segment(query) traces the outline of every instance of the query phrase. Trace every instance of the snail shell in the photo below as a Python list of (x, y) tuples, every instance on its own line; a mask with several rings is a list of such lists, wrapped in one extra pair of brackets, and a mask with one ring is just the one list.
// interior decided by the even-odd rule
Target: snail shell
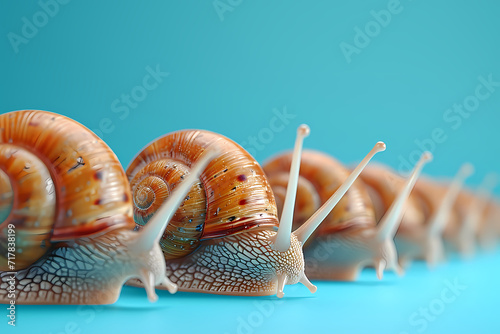
[(202, 241), (246, 233), (256, 233), (267, 230), (276, 231), (278, 224), (276, 205), (271, 188), (260, 165), (240, 146), (226, 137), (208, 131), (196, 130), (186, 130), (168, 134), (156, 140), (145, 148), (133, 159), (126, 172), (130, 182), (134, 206), (134, 217), (139, 229), (148, 221), (182, 179), (190, 173), (190, 168), (208, 148), (216, 147), (222, 153), (209, 164), (196, 183), (192, 187), (181, 206), (170, 221), (160, 242), (166, 260), (181, 258), (193, 253), (199, 246)]
[[(305, 150), (302, 154), (294, 219), (295, 228), (299, 226), (308, 218), (329, 198), (333, 195), (350, 174), (349, 170), (334, 158), (317, 151)], [(364, 228), (376, 226), (375, 212), (373, 205), (362, 181), (356, 180), (332, 211), (325, 219), (318, 229), (315, 235), (327, 235), (354, 227)], [(273, 158), (264, 165), (264, 169), (275, 194), (279, 212), (281, 212), (288, 181), (288, 172), (290, 168), (292, 157), (292, 153), (284, 153)]]
[[(132, 229), (134, 224), (131, 218), (130, 192), (126, 178), (117, 158), (104, 142), (80, 124), (66, 117), (43, 111), (25, 110), (0, 115), (0, 219), (0, 248), (5, 249), (7, 242), (7, 226), (14, 223), (16, 232), (16, 270), (26, 268), (42, 257), (46, 252), (57, 244), (80, 238), (103, 234), (115, 229)], [(5, 251), (0, 256), (0, 271), (9, 270)]]
[[(375, 205), (376, 216), (378, 221), (382, 218), (403, 188), (406, 181), (389, 167), (375, 164), (373, 164), (365, 169), (360, 176), (366, 186), (372, 200)], [(418, 180), (414, 190), (410, 194), (405, 205), (405, 211), (396, 235), (410, 235), (419, 229), (423, 228), (428, 221), (432, 210), (437, 210), (437, 204), (426, 197), (422, 197), (418, 190), (418, 183), (422, 184), (422, 180)]]

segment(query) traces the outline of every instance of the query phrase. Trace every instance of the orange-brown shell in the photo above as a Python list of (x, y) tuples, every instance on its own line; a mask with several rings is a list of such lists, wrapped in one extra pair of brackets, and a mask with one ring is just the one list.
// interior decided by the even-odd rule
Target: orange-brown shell
[(134, 217), (139, 226), (145, 224), (174, 188), (184, 177), (207, 149), (217, 148), (221, 154), (208, 165), (168, 225), (161, 241), (161, 246), (167, 259), (182, 257), (194, 251), (202, 240), (224, 237), (230, 235), (276, 228), (278, 224), (276, 205), (272, 191), (261, 167), (243, 148), (224, 136), (204, 130), (186, 130), (168, 134), (156, 140), (145, 148), (136, 156), (127, 169), (134, 203)]
[[(360, 176), (366, 186), (375, 205), (377, 220), (378, 222), (390, 207), (398, 195), (403, 189), (406, 181), (394, 171), (386, 166), (372, 164), (364, 169)], [(410, 194), (408, 199), (405, 204), (405, 210), (397, 233), (411, 233), (425, 225), (429, 218), (431, 213), (430, 208), (427, 203), (422, 197), (418, 195), (418, 190), (414, 189)]]
[[(28, 266), (46, 252), (51, 243), (105, 233), (110, 230), (120, 228), (133, 228), (132, 209), (130, 202), (131, 195), (126, 177), (116, 156), (107, 145), (89, 130), (77, 122), (63, 116), (45, 111), (25, 110), (0, 115), (0, 168), (3, 172), (1, 186), (13, 195), (10, 212), (7, 217), (0, 225), (0, 248), (4, 249), (7, 240), (6, 225), (15, 224), (19, 253), (16, 259), (16, 270)], [(0, 269), (5, 263), (5, 258), (0, 258)]]
[[(335, 159), (325, 154), (305, 149), (302, 154), (300, 170), (300, 174), (294, 218), (295, 227), (300, 226), (315, 211), (332, 196), (349, 175), (350, 171)], [(376, 225), (375, 215), (373, 205), (361, 181), (357, 179), (317, 230), (317, 235), (331, 234), (352, 227), (367, 227)], [(264, 170), (275, 192), (280, 213), (282, 207), (293, 153), (289, 152), (278, 155), (264, 165)]]

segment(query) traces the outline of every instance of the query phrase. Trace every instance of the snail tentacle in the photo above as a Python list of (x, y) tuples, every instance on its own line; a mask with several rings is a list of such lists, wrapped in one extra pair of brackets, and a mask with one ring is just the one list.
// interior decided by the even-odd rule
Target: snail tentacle
[(379, 141), (368, 154), (353, 171), (339, 188), (308, 220), (297, 229), (293, 233), (303, 245), (311, 235), (318, 227), (321, 223), (337, 204), (357, 178), (362, 171), (373, 157), (379, 152), (385, 151), (386, 145)]
[(377, 240), (382, 244), (374, 246), (382, 250), (375, 249), (375, 258), (374, 260), (378, 278), (382, 279), (384, 270), (395, 270), (398, 275), (403, 275), (403, 270), (398, 262), (398, 257), (395, 245), (393, 240), (403, 216), (405, 205), (420, 175), (425, 164), (433, 160), (433, 155), (429, 152), (424, 152), (414, 168), (410, 176), (406, 181), (401, 190), (377, 226)]
[(449, 186), (438, 208), (430, 218), (427, 229), (427, 237), (428, 239), (425, 252), (425, 257), (429, 267), (434, 267), (438, 263), (444, 260), (445, 257), (442, 236), (446, 225), (450, 219), (454, 204), (467, 178), (468, 178), (474, 173), (474, 169), (473, 165), (465, 162), (459, 170)]
[(291, 165), (284, 203), (279, 226), (277, 233), (269, 240), (277, 250), (283, 252), (289, 249), (292, 229), (295, 204), (299, 176), (301, 156), (303, 143), (304, 138), (308, 136), (311, 131), (307, 125), (301, 125), (297, 131), (297, 135), (292, 157)]
[(433, 159), (431, 152), (424, 152), (414, 168), (414, 169), (404, 185), (402, 190), (397, 196), (381, 220), (378, 225), (378, 238), (381, 240), (393, 239), (399, 226), (402, 217), (404, 213), (404, 206), (424, 166)]

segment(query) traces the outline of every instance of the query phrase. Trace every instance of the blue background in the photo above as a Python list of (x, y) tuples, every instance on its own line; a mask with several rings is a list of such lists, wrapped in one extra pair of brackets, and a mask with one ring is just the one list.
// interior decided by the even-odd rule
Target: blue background
[[(356, 30), (375, 29), (373, 11), (386, 10), (392, 1), (262, 1), (218, 0), (219, 14), (212, 1), (72, 1), (49, 9), (53, 16), (39, 14), (44, 8), (36, 1), (4, 1), (0, 4), (0, 113), (21, 109), (43, 109), (66, 115), (96, 131), (112, 148), (125, 166), (146, 143), (165, 133), (184, 128), (201, 128), (219, 132), (244, 145), (261, 162), (280, 150), (292, 148), (297, 125), (307, 122), (313, 130), (304, 147), (323, 150), (348, 163), (361, 159), (378, 139), (387, 142), (388, 150), (376, 158), (404, 172), (402, 161), (415, 158), (423, 141), (433, 152), (436, 160), (425, 169), (429, 175), (451, 176), (465, 160), (474, 163), (478, 172), (468, 181), (470, 186), (478, 185), (486, 173), (498, 171), (500, 86), (466, 118), (450, 121), (447, 110), (473, 96), (482, 77), (500, 81), (500, 4), (496, 1), (452, 1), (402, 0), (386, 26), (368, 32), (373, 36), (347, 58), (340, 47), (346, 43), (356, 47)], [(285, 300), (251, 332), (289, 331), (415, 333), (422, 327), (409, 324), (410, 315), (439, 297), (446, 280), (458, 279), (468, 288), (427, 327), (426, 333), (478, 331), (499, 332), (500, 324), (493, 311), (500, 294), (497, 282), (499, 255), (482, 255), (469, 262), (458, 260), (429, 273), (421, 263), (411, 268), (404, 280), (390, 275), (382, 282), (375, 281), (373, 272), (365, 271), (358, 283), (320, 283), (317, 295), (311, 295), (304, 287), (288, 286)], [(73, 321), (81, 332), (172, 332), (188, 326), (191, 332), (238, 332), (239, 318), (246, 319), (259, 309), (253, 302), (277, 300), (273, 298), (246, 298), (162, 293), (158, 303), (150, 306), (142, 289), (125, 288), (119, 303), (96, 310), (76, 307), (19, 307), (17, 333), (52, 333), (71, 332)], [(125, 113), (121, 95), (140, 94), (148, 68), (170, 73)], [(274, 121), (276, 111), (293, 115), (285, 124)], [(27, 21), (39, 25), (36, 32), (23, 29)], [(441, 133), (439, 142), (429, 143), (434, 130)], [(26, 38), (18, 45), (12, 40)], [(258, 148), (250, 141), (255, 136)]]

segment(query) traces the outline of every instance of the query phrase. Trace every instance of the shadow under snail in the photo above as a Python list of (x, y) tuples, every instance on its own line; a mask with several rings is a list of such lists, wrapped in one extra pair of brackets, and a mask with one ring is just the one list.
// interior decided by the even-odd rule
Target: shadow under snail
[[(296, 187), (292, 186), (286, 196), (283, 212), (279, 221), (273, 193), (261, 167), (242, 147), (222, 135), (202, 130), (186, 130), (168, 134), (156, 140), (141, 150), (126, 170), (131, 186), (134, 205), (134, 217), (139, 229), (146, 228), (152, 219), (158, 219), (162, 215), (157, 209), (182, 179), (191, 173), (192, 166), (206, 150), (215, 147), (221, 152), (205, 169), (170, 222), (160, 242), (166, 260), (167, 276), (183, 291), (249, 296), (270, 295), (275, 294), (282, 298), (285, 284), (303, 283), (313, 293), (317, 288), (310, 283), (304, 272), (304, 262), (302, 246), (321, 222), (323, 218), (310, 221), (292, 233), (292, 225)], [(363, 161), (330, 198), (330, 204), (317, 212), (318, 216), (326, 215), (340, 199), (374, 154), (385, 149), (384, 143), (378, 143)], [(289, 178), (290, 185), (297, 185), (303, 138), (309, 134), (309, 128), (303, 124), (298, 129)], [(134, 280), (128, 284), (140, 286), (140, 281)]]
[[(133, 232), (135, 225), (132, 215), (132, 199), (127, 178), (116, 156), (104, 142), (82, 125), (66, 117), (45, 111), (23, 110), (0, 115), (0, 303), (9, 303), (8, 288), (15, 276), (15, 297), (18, 304), (104, 304), (116, 302), (123, 284), (130, 278), (139, 278), (144, 282), (150, 301), (156, 301), (155, 286), (161, 284), (173, 293), (177, 287), (165, 277), (165, 262), (158, 242), (168, 221), (152, 219), (147, 228), (140, 232)], [(198, 160), (192, 172), (162, 209), (175, 211), (178, 198), (182, 200), (199, 173), (213, 157), (216, 152), (209, 152)]]
[[(363, 182), (359, 179), (355, 182), (325, 220), (312, 239), (304, 248), (304, 255), (306, 263), (306, 272), (311, 278), (316, 279), (350, 281), (355, 280), (363, 267), (373, 265), (376, 270), (378, 278), (382, 278), (384, 270), (393, 269), (401, 273), (397, 260), (397, 255), (393, 239), (402, 215), (405, 203), (425, 163), (432, 159), (431, 153), (425, 153), (404, 185), (380, 221), (376, 219), (374, 206)], [(303, 153), (301, 164), (297, 198), (295, 226), (301, 226), (316, 217), (315, 210), (324, 203), (332, 193), (336, 192), (342, 182), (348, 177), (350, 170), (335, 159), (323, 153), (309, 150)], [(287, 180), (292, 156), (287, 152), (271, 158), (264, 166), (264, 170), (269, 179), (278, 201), (278, 206), (282, 205), (284, 196), (290, 184)]]

